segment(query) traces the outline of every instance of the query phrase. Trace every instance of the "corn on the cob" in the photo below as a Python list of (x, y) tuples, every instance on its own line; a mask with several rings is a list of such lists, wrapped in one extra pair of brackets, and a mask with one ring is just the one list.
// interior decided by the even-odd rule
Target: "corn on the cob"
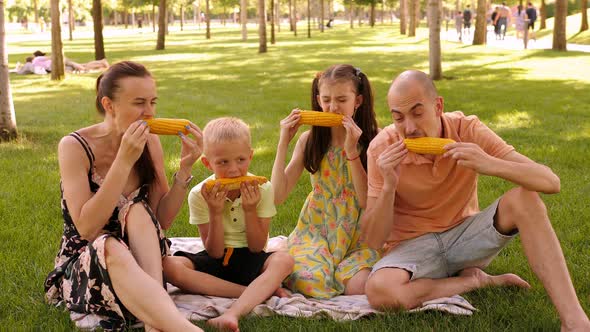
[(157, 118), (145, 119), (150, 129), (150, 133), (154, 134), (163, 135), (178, 135), (178, 132), (182, 132), (184, 135), (188, 134), (188, 129), (185, 127), (190, 124), (190, 120), (180, 119)]
[(313, 111), (300, 111), (300, 119), (299, 123), (309, 125), (328, 127), (341, 126), (342, 124), (343, 115), (334, 113)]
[(403, 140), (408, 150), (420, 154), (430, 154), (437, 155), (445, 153), (446, 151), (443, 147), (448, 144), (456, 142), (451, 139), (428, 137), (417, 138), (411, 139), (407, 138)]
[(235, 190), (240, 188), (241, 183), (246, 181), (250, 182), (255, 181), (259, 184), (258, 185), (268, 182), (267, 178), (263, 176), (240, 176), (242, 177), (229, 178), (225, 178), (210, 180), (205, 183), (205, 189), (210, 190), (218, 182), (220, 182), (221, 186), (228, 190)]

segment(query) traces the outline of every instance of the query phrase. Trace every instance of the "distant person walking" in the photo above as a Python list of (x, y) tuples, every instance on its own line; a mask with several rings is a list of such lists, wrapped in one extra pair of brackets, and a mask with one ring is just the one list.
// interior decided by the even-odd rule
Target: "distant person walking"
[(462, 32), (463, 20), (463, 16), (461, 11), (457, 11), (454, 18), (455, 20), (455, 24), (457, 35), (458, 40), (461, 41), (462, 39)]
[(502, 2), (502, 4), (499, 8), (499, 12), (494, 23), (494, 25), (498, 25), (498, 26), (500, 30), (500, 36), (502, 40), (504, 40), (510, 19), (511, 13), (510, 14), (510, 9), (507, 7), (505, 2)]
[(465, 10), (463, 12), (463, 28), (467, 34), (470, 34), (470, 30), (472, 18), (472, 12), (470, 8), (470, 5), (467, 5)]
[(526, 14), (529, 20), (527, 28), (531, 30), (530, 38), (532, 39), (536, 39), (534, 31), (535, 27), (535, 22), (537, 19), (537, 10), (531, 2), (528, 2), (526, 10)]
[(522, 5), (518, 5), (517, 10), (515, 17), (516, 39), (520, 39), (525, 37), (524, 36), (525, 29), (528, 29), (528, 25), (526, 22), (527, 16), (525, 11)]
[(499, 39), (501, 34), (500, 31), (500, 26), (497, 19), (498, 17), (500, 8), (499, 7), (495, 7), (495, 9), (493, 13), (491, 15), (491, 22), (494, 28), (495, 38), (497, 40)]

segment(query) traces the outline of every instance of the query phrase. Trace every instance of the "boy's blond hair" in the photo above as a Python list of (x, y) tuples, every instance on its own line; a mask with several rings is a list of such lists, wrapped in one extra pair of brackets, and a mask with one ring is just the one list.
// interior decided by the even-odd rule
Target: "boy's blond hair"
[(223, 143), (230, 141), (243, 140), (247, 142), (250, 147), (251, 145), (251, 136), (249, 126), (241, 119), (234, 117), (222, 117), (209, 121), (203, 129), (203, 147), (206, 152), (208, 145)]

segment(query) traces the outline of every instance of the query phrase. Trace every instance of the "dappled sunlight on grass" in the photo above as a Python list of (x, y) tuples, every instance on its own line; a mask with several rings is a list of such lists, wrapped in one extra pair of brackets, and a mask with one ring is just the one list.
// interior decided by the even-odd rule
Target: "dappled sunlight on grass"
[(509, 128), (513, 129), (522, 128), (529, 128), (535, 126), (540, 122), (533, 120), (528, 112), (517, 111), (510, 113), (504, 113), (496, 115), (495, 119), (490, 123), (494, 128), (501, 129), (505, 129)]
[(221, 57), (221, 55), (218, 55), (206, 53), (168, 53), (164, 54), (158, 54), (152, 55), (136, 56), (130, 59), (131, 60), (141, 62), (153, 62), (166, 61), (164, 62), (173, 61), (191, 62), (198, 61), (209, 61)]

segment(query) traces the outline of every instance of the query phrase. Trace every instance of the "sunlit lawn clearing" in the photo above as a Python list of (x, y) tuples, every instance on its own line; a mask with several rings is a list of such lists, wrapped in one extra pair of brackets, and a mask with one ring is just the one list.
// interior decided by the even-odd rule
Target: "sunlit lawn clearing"
[[(367, 74), (373, 85), (379, 122), (382, 127), (391, 122), (384, 98), (391, 79), (402, 70), (412, 68), (428, 70), (427, 30), (421, 28), (416, 39), (399, 36), (397, 26), (362, 27), (351, 30), (341, 25), (322, 34), (314, 30), (313, 39), (307, 39), (301, 26), (297, 39), (284, 27), (267, 54), (257, 54), (258, 42), (252, 29), (249, 42), (242, 42), (239, 30), (214, 30), (212, 41), (205, 41), (202, 30), (169, 34), (165, 52), (154, 52), (155, 34), (147, 33), (105, 40), (109, 61), (131, 60), (143, 62), (157, 78), (159, 95), (158, 116), (188, 118), (201, 126), (214, 117), (230, 115), (241, 117), (251, 125), (255, 150), (252, 173), (270, 176), (278, 135), (278, 122), (294, 107), (309, 108), (310, 83), (315, 73), (334, 63), (353, 63)], [(519, 151), (552, 168), (561, 177), (562, 193), (543, 197), (565, 253), (579, 295), (586, 310), (590, 310), (590, 270), (588, 258), (590, 251), (589, 163), (590, 121), (587, 113), (590, 102), (590, 56), (583, 53), (560, 53), (548, 51), (510, 51), (443, 43), (443, 69), (446, 80), (436, 83), (445, 100), (446, 111), (460, 110), (477, 115)], [(0, 325), (11, 330), (69, 330), (73, 326), (64, 310), (51, 308), (43, 302), (42, 282), (52, 267), (62, 228), (56, 146), (61, 136), (99, 120), (94, 109), (94, 85), (97, 74), (68, 75), (63, 82), (50, 82), (47, 76), (10, 76), (21, 138), (17, 142), (0, 145), (0, 215), (4, 225), (0, 230), (0, 287), (3, 293), (0, 303)], [(455, 317), (438, 313), (391, 314), (349, 323), (279, 317), (244, 319), (243, 331), (275, 331), (279, 329), (308, 331), (455, 330), (555, 330), (559, 328), (558, 317), (540, 283), (532, 274), (517, 239), (488, 268), (491, 273), (515, 272), (533, 284), (531, 292), (508, 289), (487, 289), (467, 294), (466, 298), (479, 309), (472, 317)], [(300, 207), (310, 189), (308, 177), (304, 175), (286, 203), (278, 207), (278, 214), (273, 220), (271, 235), (287, 235), (295, 226)], [(480, 206), (485, 207), (513, 185), (499, 179), (481, 177), (479, 189)], [(66, 55), (76, 60), (87, 61), (93, 58), (92, 39), (64, 41)], [(23, 42), (9, 44), (11, 66), (36, 49), (51, 50), (47, 42)], [(185, 206), (167, 235), (171, 237), (197, 235), (195, 227), (188, 224), (188, 210)], [(178, 138), (163, 137), (168, 175), (177, 170), (179, 147)], [(197, 179), (207, 177), (208, 173), (200, 163), (193, 172)]]

